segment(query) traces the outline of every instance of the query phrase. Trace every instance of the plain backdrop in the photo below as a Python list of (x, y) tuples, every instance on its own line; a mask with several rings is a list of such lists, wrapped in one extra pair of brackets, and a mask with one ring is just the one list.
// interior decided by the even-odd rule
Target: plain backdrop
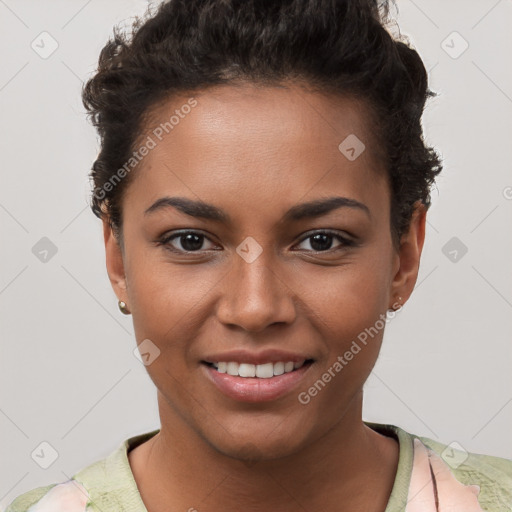
[[(142, 0), (0, 0), (1, 65), (0, 70), (1, 176), (0, 199), (1, 246), (0, 257), (0, 509), (18, 495), (34, 487), (65, 480), (80, 469), (114, 451), (125, 438), (159, 427), (155, 388), (133, 352), (135, 346), (131, 318), (121, 314), (106, 274), (101, 224), (88, 208), (89, 184), (87, 175), (99, 149), (95, 130), (87, 123), (80, 97), (82, 82), (93, 74), (99, 53), (116, 24), (131, 25), (131, 16), (144, 13), (149, 3)], [(512, 263), (512, 67), (512, 2), (508, 0), (398, 0), (397, 20), (401, 31), (422, 56), (437, 98), (430, 100), (424, 117), (425, 139), (441, 151), (445, 168), (433, 193), (425, 248), (416, 290), (403, 311), (388, 325), (380, 358), (365, 387), (364, 420), (395, 424), (413, 433), (459, 445), (470, 451), (512, 458)], [(34, 454), (42, 452), (58, 458), (45, 470)]]

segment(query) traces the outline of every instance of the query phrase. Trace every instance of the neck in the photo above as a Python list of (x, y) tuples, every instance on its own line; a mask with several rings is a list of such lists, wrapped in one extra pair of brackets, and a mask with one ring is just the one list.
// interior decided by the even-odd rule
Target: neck
[(172, 508), (185, 510), (206, 509), (213, 511), (249, 509), (253, 512), (265, 511), (271, 508), (284, 512), (300, 510), (370, 510), (374, 512), (384, 512), (394, 481), (398, 460), (398, 445), (396, 441), (377, 433), (365, 425), (361, 419), (362, 393), (353, 400), (353, 405), (334, 427), (318, 439), (292, 454), (277, 459), (251, 461), (234, 459), (221, 453), (209, 444), (178, 417), (159, 394), (159, 403), (162, 427), (158, 434), (129, 454), (130, 463), (143, 500), (149, 512), (158, 512)]

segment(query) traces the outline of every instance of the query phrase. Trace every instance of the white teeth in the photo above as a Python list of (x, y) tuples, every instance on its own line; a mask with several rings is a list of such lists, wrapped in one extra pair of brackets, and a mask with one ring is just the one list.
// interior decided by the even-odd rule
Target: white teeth
[(283, 362), (278, 362), (274, 364), (274, 375), (282, 375), (284, 372), (284, 366), (285, 366)]
[(261, 364), (256, 366), (256, 376), (260, 378), (270, 378), (274, 376), (273, 369), (273, 363), (267, 363), (265, 364)]
[(233, 376), (265, 378), (269, 378), (293, 371), (303, 366), (305, 362), (304, 360), (300, 362), (296, 362), (290, 361), (286, 362), (266, 363), (257, 365), (245, 363), (229, 362), (223, 362), (213, 363), (213, 367), (220, 373), (226, 373)]
[(238, 376), (239, 364), (235, 362), (228, 362), (227, 364), (227, 368), (226, 370), (228, 374), (234, 376)]
[(240, 377), (255, 377), (256, 375), (256, 369), (255, 365), (243, 363), (239, 365), (238, 373)]

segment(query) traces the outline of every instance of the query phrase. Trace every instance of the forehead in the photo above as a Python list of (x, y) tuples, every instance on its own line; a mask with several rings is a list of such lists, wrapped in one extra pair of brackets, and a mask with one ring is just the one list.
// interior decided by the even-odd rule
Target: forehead
[(217, 141), (221, 144), (234, 140), (247, 143), (246, 147), (250, 149), (251, 143), (266, 138), (272, 140), (274, 135), (279, 135), (276, 143), (294, 145), (299, 142), (321, 148), (331, 148), (352, 133), (365, 141), (368, 154), (380, 161), (378, 144), (374, 140), (374, 117), (367, 103), (354, 97), (314, 92), (302, 85), (290, 83), (272, 86), (264, 86), (253, 83), (238, 83), (213, 87), (191, 94), (181, 94), (160, 102), (151, 108), (143, 131), (145, 135), (150, 134), (159, 142), (172, 132), (176, 141), (166, 140), (169, 144), (181, 142), (179, 132), (186, 132), (186, 137), (204, 141), (208, 139), (212, 146)]
[(216, 198), (229, 200), (234, 198), (254, 199), (254, 204), (294, 202), (310, 194), (316, 197), (337, 191), (363, 200), (377, 193), (387, 195), (386, 179), (379, 159), (379, 149), (372, 134), (371, 115), (363, 102), (350, 98), (310, 92), (299, 86), (267, 87), (246, 84), (215, 87), (189, 95), (176, 96), (154, 107), (147, 119), (141, 143), (151, 141), (152, 148), (141, 161), (126, 195), (131, 195), (131, 204), (140, 203), (140, 207), (165, 195), (195, 196), (214, 203)]

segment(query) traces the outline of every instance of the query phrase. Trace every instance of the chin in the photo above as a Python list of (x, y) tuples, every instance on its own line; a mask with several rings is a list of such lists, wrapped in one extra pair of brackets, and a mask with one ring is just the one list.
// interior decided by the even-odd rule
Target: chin
[(203, 431), (202, 436), (212, 448), (228, 457), (242, 461), (251, 462), (268, 461), (287, 457), (300, 451), (307, 443), (308, 436), (304, 429), (304, 423), (302, 427), (298, 421), (295, 426), (290, 425), (290, 418), (280, 417), (280, 423), (259, 421), (254, 419), (247, 424), (239, 425), (234, 429), (218, 431), (209, 435)]
[(258, 439), (254, 440), (240, 441), (235, 442), (233, 439), (229, 444), (218, 446), (212, 445), (216, 450), (226, 456), (240, 461), (249, 464), (280, 459), (290, 456), (296, 453), (301, 449), (297, 443), (291, 444), (288, 439), (285, 443), (283, 439), (267, 440), (263, 442)]

